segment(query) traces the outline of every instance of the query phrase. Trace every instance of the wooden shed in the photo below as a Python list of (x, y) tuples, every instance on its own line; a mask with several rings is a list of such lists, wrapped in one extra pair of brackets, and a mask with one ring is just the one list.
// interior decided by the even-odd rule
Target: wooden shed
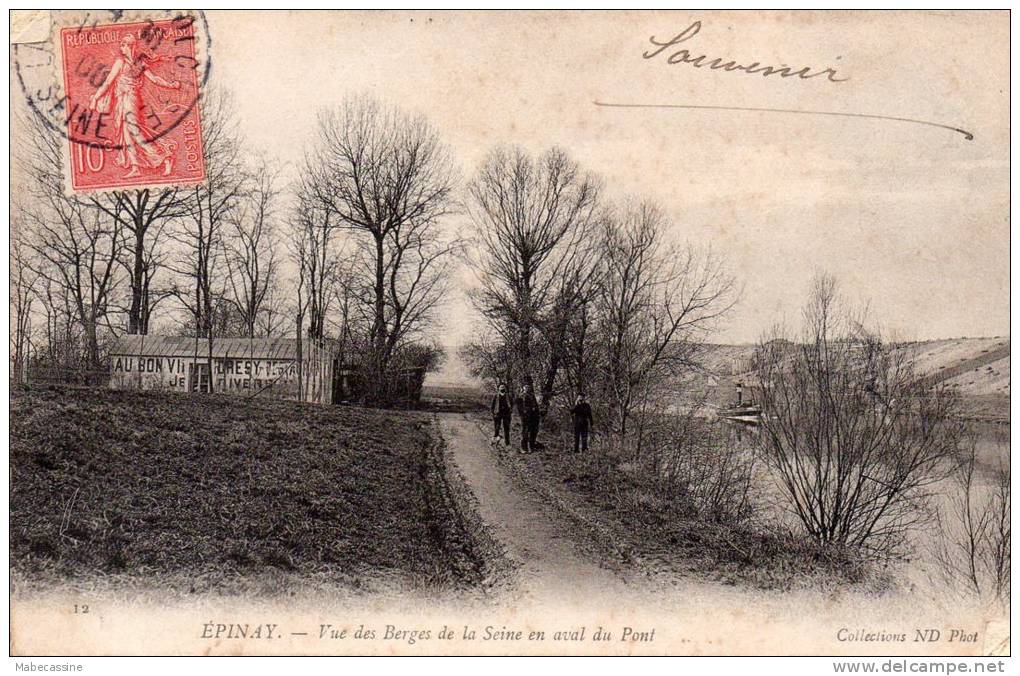
[(302, 341), (299, 354), (298, 340), (291, 338), (213, 338), (211, 346), (205, 338), (144, 335), (124, 335), (115, 340), (109, 351), (111, 367), (110, 387), (116, 389), (137, 389), (185, 392), (220, 392), (240, 395), (292, 399), (325, 404), (333, 403), (334, 354), (330, 351), (309, 341)]

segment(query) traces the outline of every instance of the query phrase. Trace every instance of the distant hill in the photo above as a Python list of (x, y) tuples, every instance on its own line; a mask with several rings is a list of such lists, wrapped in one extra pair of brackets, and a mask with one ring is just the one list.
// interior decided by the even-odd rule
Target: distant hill
[[(964, 399), (966, 409), (977, 416), (1009, 420), (1010, 374), (1010, 336), (990, 337), (965, 337), (904, 343), (898, 348), (904, 351), (919, 373), (930, 376), (937, 382), (947, 382), (956, 387)], [(734, 401), (736, 394), (736, 383), (752, 379), (751, 362), (755, 349), (755, 345), (707, 345), (702, 360), (706, 370), (707, 385), (712, 391), (711, 399), (720, 404)]]
[(915, 350), (914, 364), (920, 372), (938, 377), (939, 381), (946, 381), (958, 387), (962, 395), (1010, 395), (1010, 342), (1008, 337), (987, 338), (962, 338), (919, 342), (910, 344), (906, 349)]
[[(910, 342), (900, 345), (919, 372), (954, 385), (965, 399), (969, 411), (1007, 420), (1010, 391), (1010, 336), (990, 337), (967, 337)], [(751, 363), (756, 347), (752, 344), (706, 344), (700, 358), (705, 372), (695, 379), (694, 389), (708, 388), (710, 401), (719, 406), (735, 401), (737, 382), (752, 380)], [(451, 351), (441, 370), (427, 376), (426, 385), (433, 387), (478, 387), (479, 383), (468, 374), (455, 351)]]
[[(941, 378), (959, 386), (962, 394), (1009, 394), (1010, 356), (1010, 337), (986, 337), (945, 339), (904, 343), (900, 349), (907, 351), (910, 359), (920, 373), (932, 375), (939, 374)], [(719, 376), (736, 376), (750, 371), (755, 345), (739, 345), (707, 345), (702, 361), (708, 371)]]

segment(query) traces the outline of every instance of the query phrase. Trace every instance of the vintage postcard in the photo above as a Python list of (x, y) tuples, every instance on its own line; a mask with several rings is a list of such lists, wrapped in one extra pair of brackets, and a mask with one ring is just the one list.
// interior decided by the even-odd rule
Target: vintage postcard
[(20, 658), (101, 655), (762, 655), (996, 657), (1010, 654), (1010, 13), (1003, 11), (365, 11), (35, 10), (10, 12), (10, 653)]

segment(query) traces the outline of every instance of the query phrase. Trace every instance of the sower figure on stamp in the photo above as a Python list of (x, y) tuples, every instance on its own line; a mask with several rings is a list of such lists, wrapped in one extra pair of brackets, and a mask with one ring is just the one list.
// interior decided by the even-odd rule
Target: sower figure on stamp
[(521, 388), (520, 395), (517, 400), (517, 406), (521, 422), (521, 451), (525, 453), (538, 450), (537, 436), (541, 418), (538, 404), (532, 385), (529, 383)]
[(572, 414), (574, 426), (574, 454), (583, 451), (587, 451), (590, 430), (593, 425), (593, 420), (592, 409), (590, 405), (586, 400), (583, 394), (579, 394), (576, 399), (575, 405), (572, 410)]
[(114, 127), (113, 135), (118, 147), (117, 165), (129, 169), (123, 178), (130, 178), (140, 175), (140, 169), (154, 169), (162, 166), (164, 175), (170, 175), (173, 166), (174, 152), (172, 145), (159, 138), (157, 132), (149, 127), (142, 95), (143, 85), (148, 82), (165, 89), (180, 89), (181, 85), (179, 81), (168, 81), (154, 73), (150, 67), (166, 58), (159, 56), (150, 56), (143, 53), (135, 36), (128, 33), (120, 42), (118, 55), (108, 75), (90, 99), (89, 108), (112, 116)]
[(495, 443), (499, 441), (501, 427), (505, 447), (509, 447), (510, 443), (510, 430), (513, 404), (511, 396), (508, 392), (505, 384), (500, 384), (497, 392), (493, 397), (491, 404), (491, 412), (493, 417), (494, 431), (492, 442)]

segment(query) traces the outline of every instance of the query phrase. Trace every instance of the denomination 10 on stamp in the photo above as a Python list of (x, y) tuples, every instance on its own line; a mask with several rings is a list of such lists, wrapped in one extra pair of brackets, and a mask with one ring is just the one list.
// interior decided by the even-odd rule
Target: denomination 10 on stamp
[(195, 185), (205, 182), (206, 171), (201, 130), (199, 58), (194, 18), (183, 16), (133, 23), (63, 27), (57, 33), (60, 69), (65, 95), (69, 181), (72, 192), (82, 192), (176, 185)]

